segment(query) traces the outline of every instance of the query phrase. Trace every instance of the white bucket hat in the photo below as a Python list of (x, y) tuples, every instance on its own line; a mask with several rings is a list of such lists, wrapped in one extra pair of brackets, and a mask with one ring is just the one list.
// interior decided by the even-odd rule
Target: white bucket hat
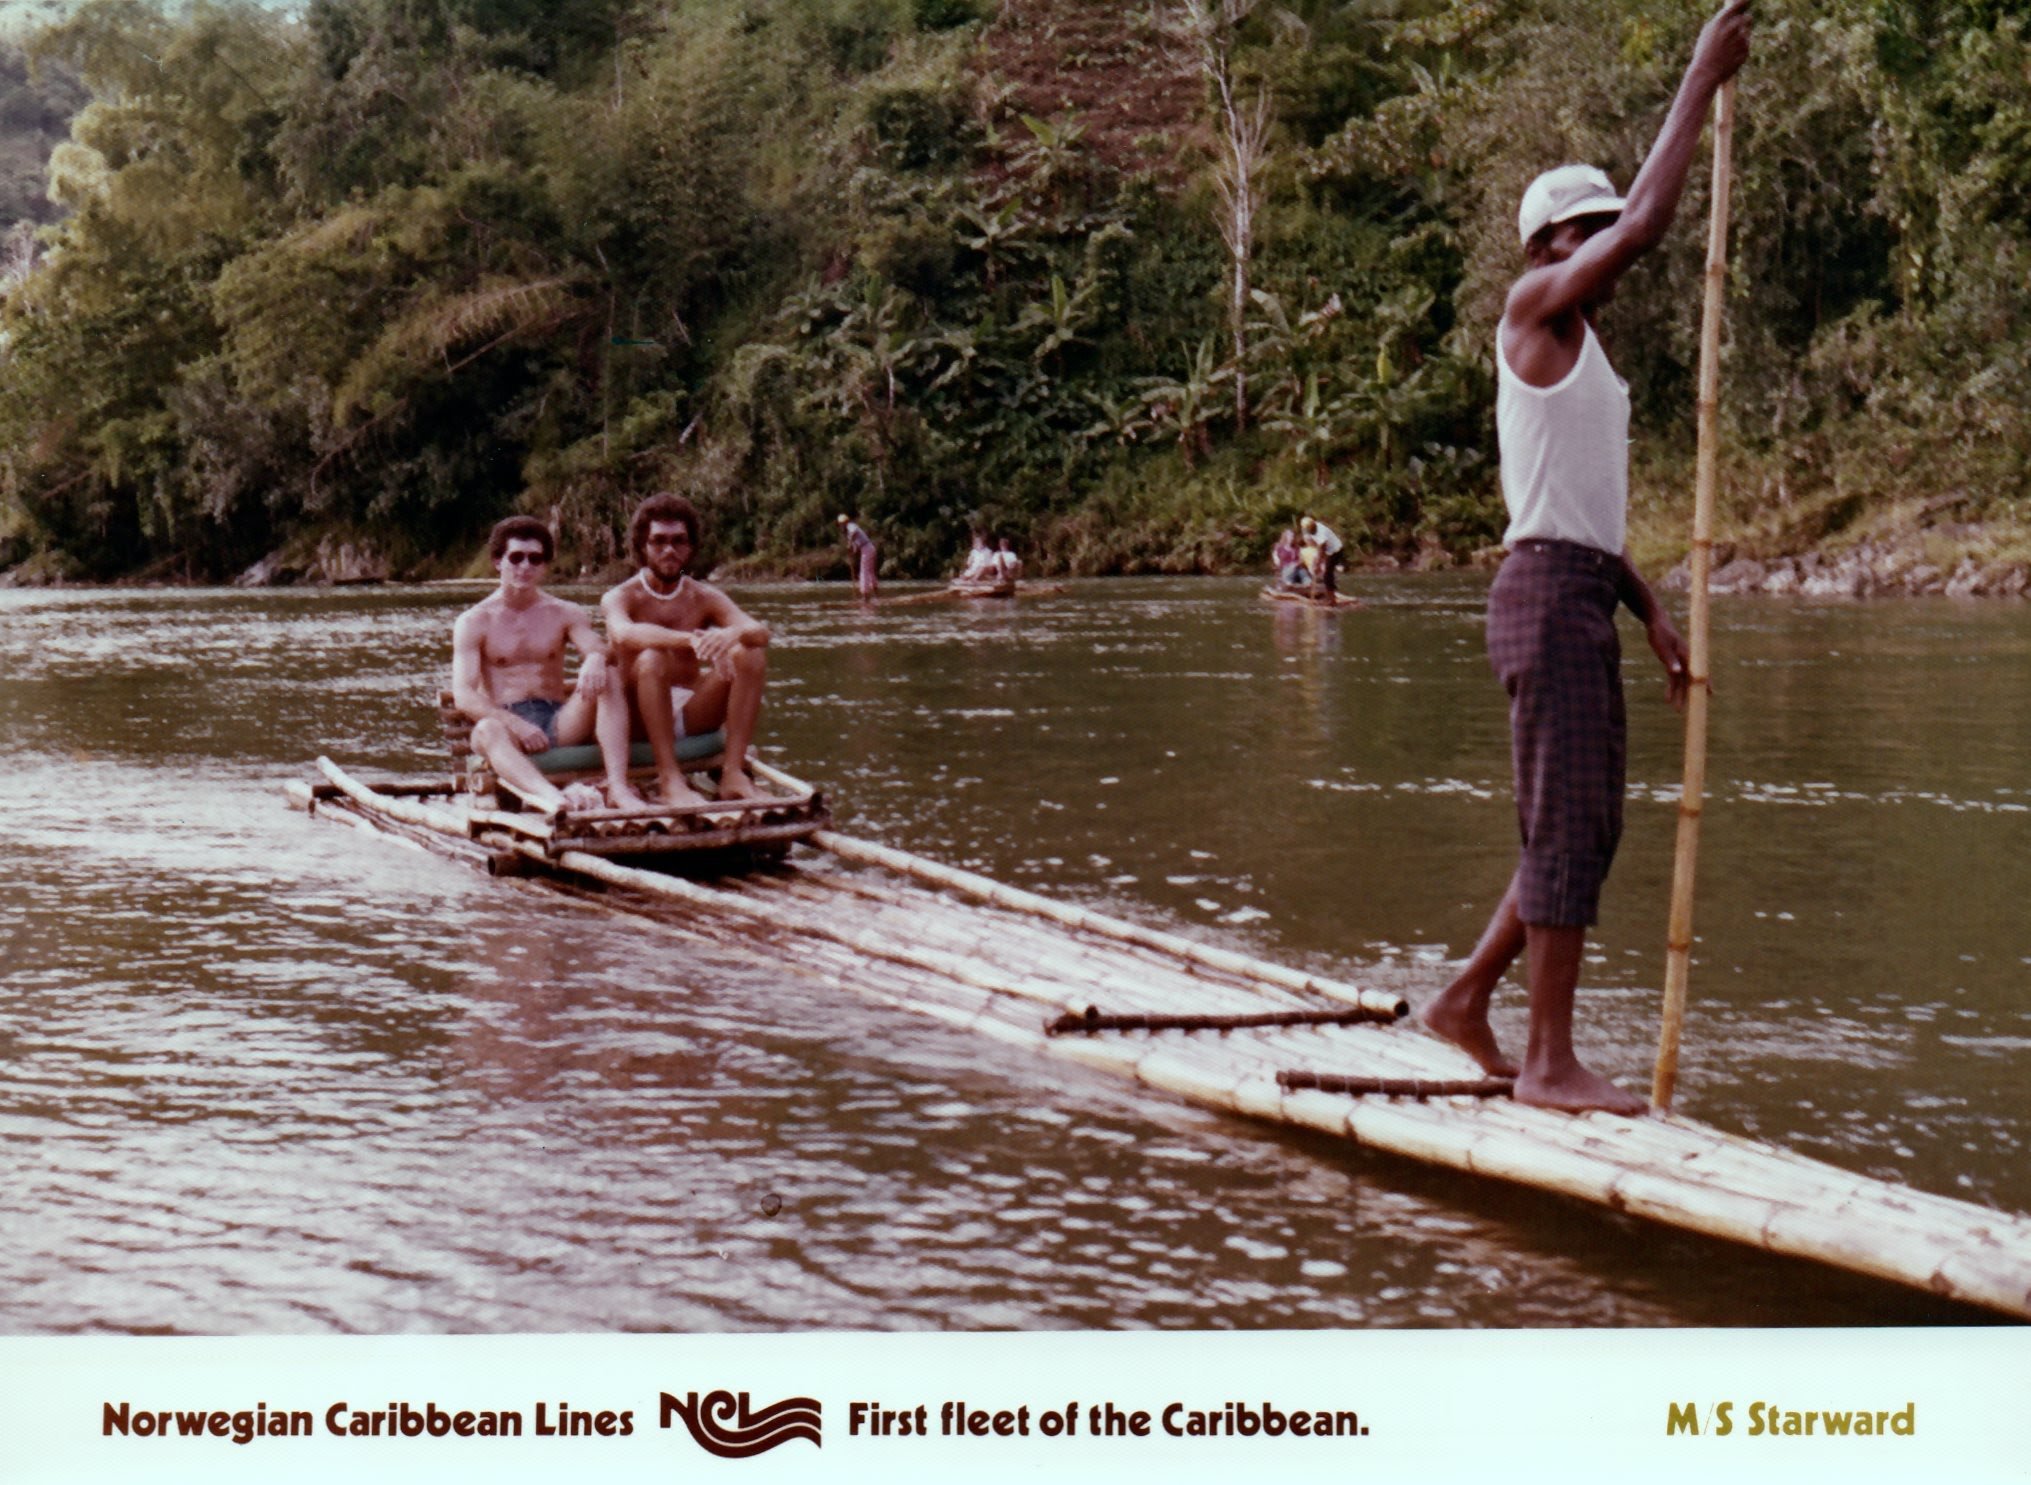
[(1621, 212), (1626, 204), (1605, 172), (1590, 165), (1568, 164), (1540, 174), (1523, 193), (1517, 224), (1521, 240), (1525, 245), (1545, 227), (1583, 216)]

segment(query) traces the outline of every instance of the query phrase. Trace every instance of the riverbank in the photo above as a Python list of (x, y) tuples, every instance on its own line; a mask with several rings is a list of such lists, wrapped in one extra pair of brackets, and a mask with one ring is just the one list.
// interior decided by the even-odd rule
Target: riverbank
[[(1884, 521), (1864, 536), (1849, 533), (1801, 549), (1767, 537), (1716, 541), (1711, 583), (1713, 593), (1844, 599), (1944, 596), (1960, 599), (2031, 597), (2031, 534), (2009, 522), (1924, 523), (1922, 507), (1918, 518)], [(342, 587), (492, 576), (483, 552), (408, 555), (370, 534), (349, 530), (299, 538), (233, 576), (226, 585), (242, 588)], [(1215, 540), (1202, 531), (1183, 548), (1115, 557), (1104, 565), (1053, 559), (1049, 550), (1026, 554), (1037, 577), (1236, 576), (1260, 570), (1261, 532), (1236, 527)], [(0, 588), (110, 587), (129, 588), (218, 586), (217, 580), (189, 573), (168, 559), (117, 579), (91, 578), (47, 552), (0, 571)], [(1428, 538), (1351, 551), (1346, 570), (1352, 576), (1470, 569), (1492, 571), (1503, 558), (1499, 543), (1458, 551)], [(1689, 584), (1684, 513), (1639, 508), (1631, 511), (1630, 548), (1639, 567), (1667, 592), (1685, 592)], [(847, 581), (851, 576), (843, 552), (827, 548), (787, 554), (766, 553), (724, 557), (712, 565), (718, 581)], [(558, 580), (617, 582), (631, 570), (624, 561), (583, 562), (563, 542), (556, 570)], [(950, 575), (945, 570), (883, 570), (886, 581), (935, 581)]]
[[(2031, 589), (2031, 564), (2018, 560), (1983, 561), (1963, 555), (1948, 568), (1928, 559), (1923, 552), (1868, 542), (1838, 555), (1812, 552), (1796, 557), (1758, 558), (1717, 549), (1710, 592), (1855, 599), (1941, 595), (1954, 598), (2024, 598)], [(1664, 577), (1666, 591), (1685, 591), (1690, 585), (1689, 566), (1683, 561)]]

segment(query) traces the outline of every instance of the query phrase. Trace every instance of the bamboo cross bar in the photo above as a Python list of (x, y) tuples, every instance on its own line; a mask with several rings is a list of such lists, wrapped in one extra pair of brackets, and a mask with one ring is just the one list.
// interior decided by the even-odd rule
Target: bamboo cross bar
[[(449, 797), (460, 792), (459, 782), (452, 778), (432, 778), (428, 779), (383, 781), (375, 786), (375, 793), (392, 798), (412, 798)], [(327, 782), (308, 786), (312, 798), (319, 801), (340, 797), (344, 792), (337, 785)]]
[(1108, 1031), (1230, 1030), (1278, 1027), (1393, 1023), (1397, 1019), (1392, 1013), (1356, 1006), (1341, 1010), (1291, 1011), (1228, 1015), (1194, 1014), (1105, 1014), (1090, 1006), (1083, 1014), (1067, 1014), (1047, 1023), (1046, 1033), (1053, 1036), (1080, 1033), (1090, 1034)]
[(474, 808), (467, 812), (468, 829), (475, 832), (483, 828), (492, 828), (513, 836), (540, 841), (550, 841), (556, 834), (556, 815), (544, 816), (534, 812), (496, 811)]
[(1408, 1078), (1365, 1077), (1303, 1071), (1279, 1071), (1276, 1076), (1277, 1084), (1288, 1092), (1312, 1090), (1346, 1095), (1401, 1097), (1420, 1099), (1459, 1096), (1482, 1098), (1510, 1097), (1513, 1092), (1514, 1080), (1503, 1078), (1456, 1080)]
[(1709, 587), (1718, 456), (1717, 422), (1720, 343), (1725, 273), (1735, 89), (1732, 80), (1720, 88), (1717, 104), (1712, 185), (1698, 382), (1696, 490), (1690, 555), (1689, 650), (1685, 756), (1669, 916), (1663, 1015), (1651, 1100), (1659, 1110), (1669, 1110), (1674, 1093), (1690, 966), (1694, 882), (1705, 785), (1708, 701), (1710, 692)]
[(652, 822), (681, 818), (702, 817), (739, 812), (799, 809), (814, 802), (811, 790), (797, 795), (761, 795), (746, 799), (710, 799), (698, 804), (681, 806), (652, 805), (642, 808), (605, 807), (564, 811), (563, 817), (574, 823), (591, 824)]

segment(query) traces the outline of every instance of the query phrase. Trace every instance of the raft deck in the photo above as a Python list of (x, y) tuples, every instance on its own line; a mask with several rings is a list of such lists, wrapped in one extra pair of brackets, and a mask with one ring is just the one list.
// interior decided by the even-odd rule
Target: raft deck
[[(1566, 1114), (1517, 1104), (1461, 1052), (1412, 1028), (1401, 999), (1100, 914), (822, 829), (808, 843), (825, 854), (817, 862), (705, 881), (681, 879), (569, 848), (540, 852), (515, 841), (514, 854), (614, 905), (719, 944), (742, 942), (780, 968), (988, 1035), (997, 1041), (1143, 1083), (1211, 1108), (1314, 1130), (1411, 1159), (1554, 1192), (1674, 1227), (1825, 1264), (2021, 1318), (2031, 1318), (2031, 1219), (1869, 1178), (1675, 1115)], [(320, 798), (298, 785), (298, 802), (405, 830), (396, 800), (331, 769), (332, 791)]]
[(1296, 604), (1319, 609), (1332, 610), (1364, 607), (1361, 599), (1346, 594), (1326, 593), (1323, 588), (1293, 587), (1278, 584), (1264, 587), (1260, 596), (1267, 601)]
[[(708, 797), (704, 804), (674, 805), (655, 803), (644, 809), (593, 807), (547, 811), (536, 808), (502, 780), (471, 749), (472, 722), (459, 711), (449, 690), (437, 700), (441, 731), (456, 771), (450, 779), (384, 785), (377, 791), (383, 800), (403, 800), (405, 810), (436, 809), (441, 819), (412, 818), (404, 823), (448, 834), (463, 834), (487, 849), (553, 858), (571, 850), (615, 857), (785, 847), (830, 823), (822, 793), (785, 773), (750, 763), (759, 795), (742, 801)], [(603, 767), (598, 745), (552, 747), (529, 758), (546, 777), (560, 783), (599, 778)], [(715, 731), (677, 740), (675, 755), (692, 783), (714, 791), (724, 746), (723, 732)], [(637, 741), (631, 748), (629, 777), (647, 788), (655, 778), (651, 745)], [(328, 782), (317, 787), (326, 798), (347, 791), (354, 782), (326, 758), (317, 761)], [(382, 807), (360, 798), (362, 809)]]

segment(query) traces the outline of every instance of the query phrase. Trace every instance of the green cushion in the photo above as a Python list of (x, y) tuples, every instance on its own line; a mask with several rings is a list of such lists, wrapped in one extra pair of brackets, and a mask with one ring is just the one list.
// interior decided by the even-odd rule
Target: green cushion
[[(596, 742), (580, 745), (556, 747), (531, 756), (531, 761), (545, 774), (598, 771), (604, 766), (600, 749)], [(715, 731), (679, 740), (676, 751), (680, 763), (693, 761), (718, 754), (724, 747), (723, 731)], [(630, 759), (632, 767), (641, 768), (653, 767), (653, 753), (649, 743), (643, 741), (632, 744)]]

